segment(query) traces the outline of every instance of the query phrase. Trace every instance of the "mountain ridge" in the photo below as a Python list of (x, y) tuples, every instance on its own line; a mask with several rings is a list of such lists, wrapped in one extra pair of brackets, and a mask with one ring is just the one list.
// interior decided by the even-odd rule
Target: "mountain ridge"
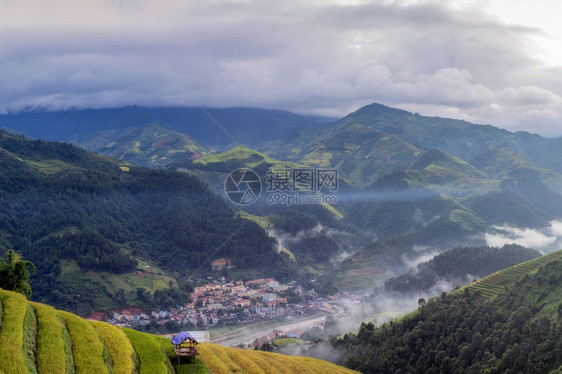
[[(311, 116), (303, 116), (288, 111), (257, 108), (208, 108), (214, 118), (209, 118), (205, 112), (196, 107), (154, 107), (128, 106), (123, 108), (76, 109), (61, 111), (50, 111), (38, 110), (0, 115), (0, 128), (5, 127), (35, 138), (49, 140), (68, 141), (74, 136), (80, 134), (89, 134), (105, 130), (123, 130), (152, 123), (158, 124), (171, 130), (183, 132), (212, 148), (220, 148), (236, 144), (230, 135), (242, 144), (253, 146), (259, 142), (287, 136), (305, 127), (313, 126), (319, 123), (330, 122), (334, 118)], [(218, 122), (222, 128), (216, 125), (214, 121)], [(224, 133), (223, 128), (230, 134)]]

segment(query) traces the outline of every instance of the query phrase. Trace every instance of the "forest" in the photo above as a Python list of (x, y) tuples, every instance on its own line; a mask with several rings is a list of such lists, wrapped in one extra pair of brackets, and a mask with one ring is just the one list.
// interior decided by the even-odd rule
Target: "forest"
[(274, 241), (254, 222), (236, 217), (234, 211), (219, 197), (210, 192), (208, 187), (194, 177), (178, 172), (133, 167), (83, 150), (67, 144), (30, 140), (0, 131), (0, 255), (11, 248), (34, 262), (38, 270), (31, 283), (37, 300), (50, 301), (53, 290), (63, 291), (57, 280), (61, 270), (60, 260), (75, 260), (83, 270), (106, 271), (117, 273), (135, 270), (138, 259), (153, 263), (182, 277), (203, 275), (210, 270), (210, 259), (228, 256), (238, 269), (254, 269), (269, 274), (281, 259), (274, 249)]
[[(385, 291), (412, 294), (429, 289), (440, 281), (461, 285), (471, 282), (476, 278), (480, 278), (502, 269), (540, 256), (538, 251), (513, 244), (509, 244), (499, 248), (486, 246), (476, 247), (467, 247), (455, 248), (437, 255), (429, 261), (418, 264), (416, 268), (412, 268), (407, 272), (387, 280), (384, 287)], [(472, 280), (466, 277), (471, 276)]]
[(562, 303), (560, 299), (562, 292), (562, 260), (551, 261), (533, 274), (523, 276), (511, 287), (490, 300), (485, 300), (479, 292), (457, 291), (430, 300), (424, 305), (420, 302), (420, 309), (401, 319), (376, 327), (371, 323), (362, 323), (358, 333), (332, 338), (331, 343), (337, 349), (345, 353), (345, 365), (365, 373), (559, 373), (562, 369)]

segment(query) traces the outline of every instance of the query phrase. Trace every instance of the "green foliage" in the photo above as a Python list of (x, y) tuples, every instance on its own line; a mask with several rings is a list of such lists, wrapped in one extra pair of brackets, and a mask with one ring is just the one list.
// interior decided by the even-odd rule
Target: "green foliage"
[(63, 343), (65, 358), (66, 374), (73, 374), (77, 371), (74, 363), (73, 348), (73, 343), (71, 338), (67, 327), (63, 319), (58, 314), (56, 319), (61, 323), (63, 327), (62, 331)]
[(303, 213), (297, 210), (292, 209), (281, 215), (274, 215), (270, 217), (270, 220), (276, 228), (285, 231), (294, 235), (299, 231), (304, 230), (309, 230), (313, 228), (318, 224), (318, 220), (312, 216)]
[(93, 322), (93, 325), (96, 329), (103, 339), (111, 357), (113, 371), (117, 374), (125, 374), (132, 373), (135, 367), (135, 362), (134, 358), (135, 352), (131, 343), (123, 331), (115, 326), (100, 322)]
[(25, 260), (21, 260), (21, 255), (16, 253), (10, 249), (6, 255), (5, 258), (0, 260), (0, 288), (20, 293), (29, 298), (31, 295), (31, 288), (29, 284), (30, 275), (35, 272), (35, 267), (33, 263)]
[[(3, 324), (0, 334), (0, 372), (5, 374), (40, 373), (109, 373), (122, 374), (147, 373), (151, 374), (196, 373), (219, 372), (244, 372), (248, 373), (269, 372), (312, 373), (318, 372), (329, 373), (350, 373), (353, 371), (319, 360), (274, 354), (242, 350), (206, 343), (197, 345), (200, 355), (193, 360), (174, 366), (171, 361), (176, 362), (174, 347), (168, 338), (148, 334), (129, 329), (123, 329), (101, 322), (90, 322), (70, 313), (55, 310), (47, 305), (29, 302), (20, 294), (9, 291), (0, 290), (0, 303), (4, 305)], [(25, 355), (30, 356), (27, 367)]]
[[(453, 210), (467, 210), (451, 199), (445, 197), (438, 192), (420, 184), (411, 184), (410, 175), (403, 171), (397, 171), (382, 178), (367, 190), (370, 198), (365, 202), (359, 198), (354, 202), (349, 203), (347, 209), (353, 212), (353, 221), (360, 226), (373, 230), (383, 239), (398, 235), (422, 233), (431, 229), (437, 218), (441, 217), (440, 223), (454, 224), (447, 219)], [(443, 240), (448, 228), (440, 228), (439, 239)], [(453, 223), (457, 226), (462, 227), (457, 223)]]
[(374, 373), (385, 372), (473, 372), (546, 373), (559, 367), (562, 363), (562, 315), (557, 311), (562, 291), (562, 260), (556, 259), (549, 262), (532, 276), (528, 275), (518, 281), (508, 290), (499, 293), (497, 297), (487, 300), (481, 297), (478, 292), (472, 294), (468, 289), (431, 300), (417, 312), (397, 321), (376, 328), (371, 324), (362, 324), (357, 334), (349, 334), (332, 340), (333, 345), (347, 354), (346, 365), (361, 371)]
[(301, 340), (296, 338), (293, 338), (282, 337), (274, 339), (273, 344), (279, 347), (286, 347), (292, 345), (299, 344), (303, 344), (305, 343)]
[(495, 296), (500, 292), (504, 290), (506, 286), (511, 285), (517, 278), (534, 272), (542, 266), (553, 260), (560, 259), (562, 258), (562, 251), (557, 251), (510, 267), (489, 275), (460, 289), (458, 293), (466, 288), (473, 292), (480, 292), (484, 298), (490, 298)]
[[(106, 133), (84, 136), (79, 136), (73, 139), (74, 143), (96, 152), (112, 157), (121, 159), (136, 166), (161, 167), (180, 160), (190, 160), (196, 153), (200, 156), (212, 153), (210, 149), (186, 135), (181, 133), (166, 129), (156, 124), (149, 124), (144, 126), (126, 130), (111, 138)], [(99, 146), (100, 142), (103, 146)]]

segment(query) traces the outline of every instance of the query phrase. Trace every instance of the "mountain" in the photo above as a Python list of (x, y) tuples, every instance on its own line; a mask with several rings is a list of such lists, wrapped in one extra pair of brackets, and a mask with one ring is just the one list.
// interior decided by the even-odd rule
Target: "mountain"
[(183, 133), (212, 148), (221, 148), (231, 145), (241, 145), (254, 146), (259, 143), (286, 137), (304, 128), (334, 120), (331, 118), (302, 116), (288, 111), (251, 108), (210, 108), (205, 112), (199, 108), (182, 107), (152, 108), (132, 106), (123, 108), (103, 109), (78, 109), (62, 111), (44, 111), (38, 110), (0, 115), (0, 127), (14, 130), (31, 137), (49, 140), (68, 141), (79, 134), (82, 141), (89, 135), (97, 136), (104, 131), (122, 131), (151, 124), (157, 124), (168, 129)]
[[(180, 118), (192, 118), (193, 108), (147, 108), (131, 107), (123, 109), (35, 113), (30, 112), (0, 117), (0, 122), (10, 118), (22, 128), (32, 128), (33, 119), (44, 119), (52, 134), (73, 133), (73, 141), (104, 154), (124, 158), (134, 164), (162, 167), (195, 175), (226, 200), (225, 181), (230, 173), (238, 168), (252, 168), (261, 180), (262, 194), (253, 204), (236, 207), (279, 238), (288, 233), (275, 227), (273, 216), (285, 217), (280, 221), (291, 221), (295, 209), (316, 221), (324, 232), (337, 233), (335, 252), (332, 240), (318, 239), (311, 247), (326, 247), (333, 258), (341, 254), (356, 256), (341, 264), (344, 275), (378, 272), (384, 278), (409, 269), (402, 258), (446, 250), (458, 246), (486, 246), (485, 234), (498, 233), (505, 225), (539, 229), (562, 217), (562, 178), (556, 146), (560, 141), (522, 132), (514, 133), (487, 125), (477, 125), (464, 121), (419, 115), (373, 103), (334, 122), (322, 123), (300, 122), (295, 117), (284, 112), (234, 109), (212, 110), (213, 114), (224, 115), (224, 127), (238, 138), (247, 138), (249, 146), (242, 146), (218, 136), (216, 123), (203, 129), (200, 121), (181, 122)], [(264, 191), (271, 181), (271, 169), (292, 170), (337, 170), (338, 190), (329, 192), (335, 197), (332, 203), (286, 206), (273, 198), (284, 196)], [(316, 258), (299, 241), (291, 239), (283, 248), (296, 257)], [(161, 125), (139, 125), (143, 117)], [(218, 153), (211, 153), (212, 145), (219, 144)], [(231, 118), (238, 118), (240, 122), (230, 123)]]
[(105, 323), (85, 320), (73, 314), (57, 310), (47, 305), (27, 301), (21, 294), (0, 290), (0, 372), (7, 374), (38, 373), (109, 373), (122, 374), (145, 373), (157, 374), (190, 373), (219, 373), (238, 372), (245, 373), (268, 372), (274, 369), (279, 372), (302, 373), (355, 373), (354, 371), (323, 361), (309, 358), (289, 356), (259, 351), (242, 350), (208, 343), (199, 343), (196, 347), (199, 353), (193, 361), (187, 363), (184, 357), (179, 364), (170, 339), (129, 329), (121, 328)]
[(362, 323), (358, 334), (349, 334), (333, 340), (333, 345), (346, 354), (346, 366), (367, 373), (408, 372), (414, 373), (439, 372), (558, 373), (562, 371), (562, 304), (559, 299), (562, 292), (562, 252), (551, 255), (545, 264), (537, 269), (533, 264), (538, 260), (531, 260), (531, 267), (525, 263), (518, 265), (520, 278), (508, 277), (509, 268), (496, 274), (499, 279), (504, 274), (512, 281), (497, 288), (494, 294), (485, 298), (482, 292), (468, 287), (426, 302), (420, 298), (418, 311), (377, 328), (371, 323)]
[(485, 245), (483, 234), (497, 231), (496, 226), (543, 228), (562, 216), (562, 177), (558, 162), (560, 158), (554, 146), (560, 143), (561, 139), (548, 139), (522, 132), (514, 133), (487, 125), (477, 125), (464, 121), (419, 115), (373, 103), (335, 122), (304, 130), (291, 138), (267, 143), (258, 149), (274, 157), (318, 168), (336, 168), (340, 178), (348, 182), (352, 187), (338, 194), (338, 209), (355, 227), (376, 237), (377, 242), (369, 245), (341, 266), (344, 273), (388, 274), (379, 270), (384, 269), (407, 270), (400, 257), (417, 255), (415, 248), (422, 248), (421, 253), (446, 250), (456, 246)]
[(227, 256), (236, 267), (231, 276), (279, 275), (275, 266), (281, 259), (277, 253), (275, 243), (259, 225), (249, 220), (238, 217), (228, 205), (195, 177), (179, 172), (134, 167), (127, 163), (93, 154), (68, 144), (33, 140), (0, 132), (0, 252), (12, 248), (35, 263), (38, 272), (31, 281), (35, 299), (50, 302), (58, 306), (77, 311), (140, 304), (144, 302), (138, 289), (148, 290), (155, 302), (176, 303), (186, 299), (189, 291), (188, 277), (198, 278), (210, 272), (210, 260)]
[[(439, 150), (475, 167), (488, 176), (494, 179), (515, 169), (531, 168), (547, 173), (562, 173), (561, 163), (556, 146), (562, 145), (562, 138), (549, 139), (523, 132), (514, 133), (488, 125), (477, 125), (465, 121), (435, 117), (428, 117), (378, 104), (373, 104), (363, 107), (335, 122), (303, 130), (295, 136), (269, 143), (260, 149), (275, 157), (311, 165), (340, 168), (344, 176), (359, 185), (367, 186), (396, 169), (403, 170), (409, 168), (424, 151)], [(559, 177), (555, 187), (561, 188)], [(366, 170), (358, 174), (357, 170)]]
[(490, 149), (505, 148), (527, 156), (531, 160), (539, 166), (562, 172), (560, 158), (554, 157), (557, 148), (562, 142), (562, 138), (552, 139), (544, 138), (538, 135), (524, 132), (511, 132), (488, 125), (477, 125), (466, 121), (435, 117), (428, 117), (375, 103), (365, 106), (341, 119), (334, 124), (326, 127), (329, 132), (324, 134), (328, 137), (336, 137), (347, 128), (359, 125), (369, 127), (370, 129), (397, 136), (422, 150), (436, 148), (470, 162), (484, 151)]
[(296, 136), (273, 142), (268, 143), (258, 148), (274, 157), (292, 161), (319, 168), (336, 168), (340, 171), (341, 177), (346, 179), (351, 184), (362, 186), (367, 186), (383, 176), (397, 169), (405, 169), (412, 163), (421, 152), (419, 148), (396, 136), (382, 132), (361, 124), (355, 124), (345, 127), (338, 126), (339, 122), (334, 125), (322, 125), (318, 127), (303, 130)]
[(176, 161), (195, 159), (215, 152), (199, 142), (184, 134), (164, 128), (153, 123), (143, 126), (131, 128), (120, 132), (116, 130), (105, 130), (92, 134), (79, 134), (68, 139), (71, 143), (89, 150), (114, 158), (123, 160), (136, 166), (153, 167), (163, 167)]
[[(539, 143), (548, 151), (555, 140), (524, 133), (513, 133), (490, 126), (475, 125), (464, 121), (422, 116), (404, 111), (373, 104), (347, 116), (337, 122), (304, 129), (299, 133), (282, 140), (265, 142), (258, 146), (259, 152), (236, 148), (200, 159), (188, 167), (219, 192), (228, 171), (241, 167), (259, 168), (262, 181), (266, 180), (265, 170), (274, 167), (289, 168), (337, 169), (340, 185), (337, 195), (338, 202), (332, 206), (339, 214), (339, 220), (348, 232), (376, 238), (377, 242), (366, 246), (358, 252), (358, 245), (349, 245), (349, 240), (336, 240), (340, 252), (357, 253), (344, 263), (338, 276), (340, 285), (348, 284), (350, 274), (372, 274), (373, 269), (388, 269), (397, 274), (408, 269), (402, 258), (417, 255), (413, 248), (423, 248), (422, 253), (446, 250), (456, 246), (485, 246), (484, 233), (495, 233), (500, 226), (543, 228), (562, 216), (562, 175), (536, 156)], [(276, 214), (271, 206), (256, 204), (244, 209), (256, 216)], [(297, 243), (290, 251), (296, 253), (302, 250)], [(224, 174), (210, 174), (220, 168)], [(390, 273), (377, 271), (384, 277)], [(318, 211), (310, 213), (318, 218)]]

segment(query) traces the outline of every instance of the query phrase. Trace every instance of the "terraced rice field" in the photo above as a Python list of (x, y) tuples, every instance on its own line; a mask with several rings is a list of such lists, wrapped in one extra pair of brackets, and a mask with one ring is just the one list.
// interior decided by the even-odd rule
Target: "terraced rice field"
[(30, 302), (22, 295), (0, 289), (0, 374), (46, 373), (77, 374), (84, 373), (145, 374), (204, 373), (353, 373), (353, 371), (321, 360), (225, 347), (219, 345), (203, 343), (198, 346), (200, 354), (194, 363), (185, 362), (178, 367), (172, 344), (169, 339), (128, 329), (124, 329), (104, 323), (85, 320), (73, 314), (57, 310), (47, 305)]
[(324, 373), (328, 374), (335, 373), (355, 373), (357, 372), (324, 361), (310, 358), (291, 356), (259, 351), (251, 351), (233, 348), (212, 344), (201, 344), (198, 348), (202, 360), (207, 366), (212, 373), (259, 373), (270, 374), (284, 373), (288, 374), (297, 373)]
[(480, 291), (483, 297), (487, 299), (491, 298), (495, 296), (515, 281), (517, 277), (532, 273), (538, 269), (543, 265), (555, 259), (562, 258), (562, 250), (557, 251), (520, 264), (518, 264), (489, 275), (458, 290), (458, 291), (462, 291), (466, 288), (472, 292), (476, 291)]

